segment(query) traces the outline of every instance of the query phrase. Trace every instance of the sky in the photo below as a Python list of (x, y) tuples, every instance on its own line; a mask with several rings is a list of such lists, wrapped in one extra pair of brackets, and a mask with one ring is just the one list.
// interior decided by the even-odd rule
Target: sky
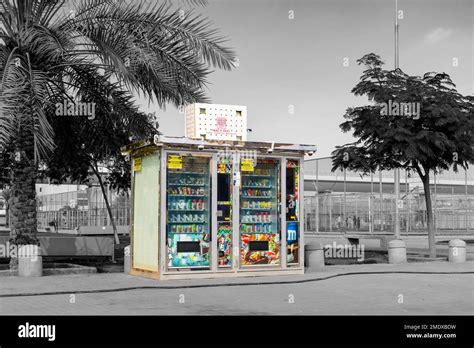
[[(339, 126), (344, 120), (343, 115), (348, 107), (367, 104), (367, 97), (356, 97), (350, 93), (364, 69), (355, 62), (364, 55), (372, 52), (380, 55), (388, 70), (394, 67), (394, 0), (209, 0), (209, 5), (195, 10), (212, 20), (221, 33), (229, 39), (227, 44), (236, 51), (239, 65), (231, 71), (216, 70), (208, 77), (209, 83), (206, 93), (213, 103), (222, 104), (244, 105), (248, 106), (248, 128), (252, 129), (247, 140), (315, 144), (319, 148), (316, 157), (329, 156), (336, 146), (355, 141), (349, 133), (342, 133)], [(399, 20), (400, 68), (409, 75), (420, 75), (432, 71), (449, 73), (461, 94), (474, 94), (474, 41), (473, 32), (474, 12), (472, 0), (398, 0), (398, 7), (403, 13), (403, 18)], [(143, 99), (138, 99), (141, 109), (148, 112), (155, 111), (159, 117), (160, 129), (166, 136), (184, 136), (184, 115), (170, 104), (163, 110)]]

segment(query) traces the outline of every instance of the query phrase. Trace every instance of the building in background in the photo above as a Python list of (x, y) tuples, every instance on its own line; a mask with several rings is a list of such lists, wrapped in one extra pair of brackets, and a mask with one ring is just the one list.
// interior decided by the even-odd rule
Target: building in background
[(247, 106), (215, 104), (195, 103), (188, 105), (185, 109), (185, 137), (194, 139), (203, 137), (209, 140), (222, 140), (247, 141)]

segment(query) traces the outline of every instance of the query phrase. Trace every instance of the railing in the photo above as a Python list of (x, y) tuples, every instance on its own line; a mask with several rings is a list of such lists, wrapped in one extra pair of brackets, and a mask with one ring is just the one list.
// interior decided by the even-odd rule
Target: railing
[[(357, 231), (369, 233), (392, 232), (394, 228), (393, 224), (395, 215), (395, 199), (393, 195), (385, 194), (381, 201), (379, 195), (361, 194), (347, 194), (345, 201), (343, 194), (324, 193), (317, 196), (305, 198), (305, 208), (306, 232), (332, 232)], [(445, 233), (474, 234), (474, 196), (433, 195), (432, 200), (435, 228), (438, 233)], [(111, 224), (106, 207), (87, 210), (80, 210), (76, 209), (56, 211), (38, 211), (38, 229), (51, 228), (55, 220), (58, 228), (71, 230), (84, 226), (99, 227), (110, 226)], [(427, 231), (427, 219), (425, 201), (423, 195), (411, 196), (403, 198), (403, 207), (400, 207), (400, 229), (402, 234), (423, 233)], [(130, 207), (111, 208), (117, 226), (130, 226)]]
[[(110, 226), (111, 222), (106, 208), (94, 208), (96, 209), (84, 210), (79, 210), (75, 209), (55, 211), (38, 211), (37, 216), (39, 229), (52, 228), (55, 221), (58, 229), (72, 230), (84, 226), (98, 226), (96, 227)], [(126, 226), (130, 225), (130, 211), (129, 207), (122, 207), (118, 208), (112, 208), (112, 213), (116, 226)]]
[[(372, 233), (377, 232), (393, 232), (395, 215), (395, 196), (386, 194), (381, 200), (378, 196), (367, 194), (347, 194), (345, 200), (343, 194), (324, 193), (314, 197), (305, 197), (305, 208), (306, 231), (313, 232), (333, 232), (356, 231)], [(437, 233), (447, 233), (474, 234), (474, 195), (446, 196), (432, 196), (432, 201), (435, 229)], [(423, 233), (427, 231), (427, 218), (425, 200), (423, 195), (412, 196), (402, 199), (404, 205), (399, 207), (400, 215), (400, 229), (402, 234)]]

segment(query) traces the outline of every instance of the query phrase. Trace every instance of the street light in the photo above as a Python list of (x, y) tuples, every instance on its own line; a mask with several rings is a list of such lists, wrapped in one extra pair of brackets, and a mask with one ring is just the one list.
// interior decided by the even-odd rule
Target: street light
[[(397, 166), (394, 171), (394, 187), (395, 185), (394, 191), (396, 199), (395, 210), (394, 232), (396, 239), (400, 239), (400, 219), (399, 212), (400, 190), (400, 170)], [(398, 42), (399, 38), (398, 33), (398, 0), (395, 0), (395, 60), (394, 58), (395, 64), (395, 70), (399, 68), (399, 47)]]

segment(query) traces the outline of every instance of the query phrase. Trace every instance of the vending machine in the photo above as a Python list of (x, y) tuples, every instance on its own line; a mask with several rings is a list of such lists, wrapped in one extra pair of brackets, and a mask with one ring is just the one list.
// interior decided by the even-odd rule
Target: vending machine
[(299, 274), (304, 272), (303, 256), (304, 232), (302, 169), (305, 153), (314, 153), (315, 146), (257, 142), (227, 141), (210, 141), (160, 136), (133, 144), (121, 149), (132, 158), (132, 224), (131, 229), (132, 261), (131, 274), (161, 279), (177, 279), (197, 277), (246, 276), (281, 274)]
[(241, 165), (241, 172), (242, 179), (240, 189), (240, 221), (241, 265), (245, 266), (254, 265), (280, 265), (280, 246), (281, 233), (280, 229), (281, 213), (280, 203), (281, 199), (280, 180), (280, 165), (281, 159), (257, 159), (256, 163)]
[(185, 267), (190, 268), (210, 268), (210, 244), (211, 240), (210, 233), (211, 229), (210, 222), (210, 158), (177, 153), (167, 153), (166, 187), (166, 217), (167, 239), (168, 269)]

